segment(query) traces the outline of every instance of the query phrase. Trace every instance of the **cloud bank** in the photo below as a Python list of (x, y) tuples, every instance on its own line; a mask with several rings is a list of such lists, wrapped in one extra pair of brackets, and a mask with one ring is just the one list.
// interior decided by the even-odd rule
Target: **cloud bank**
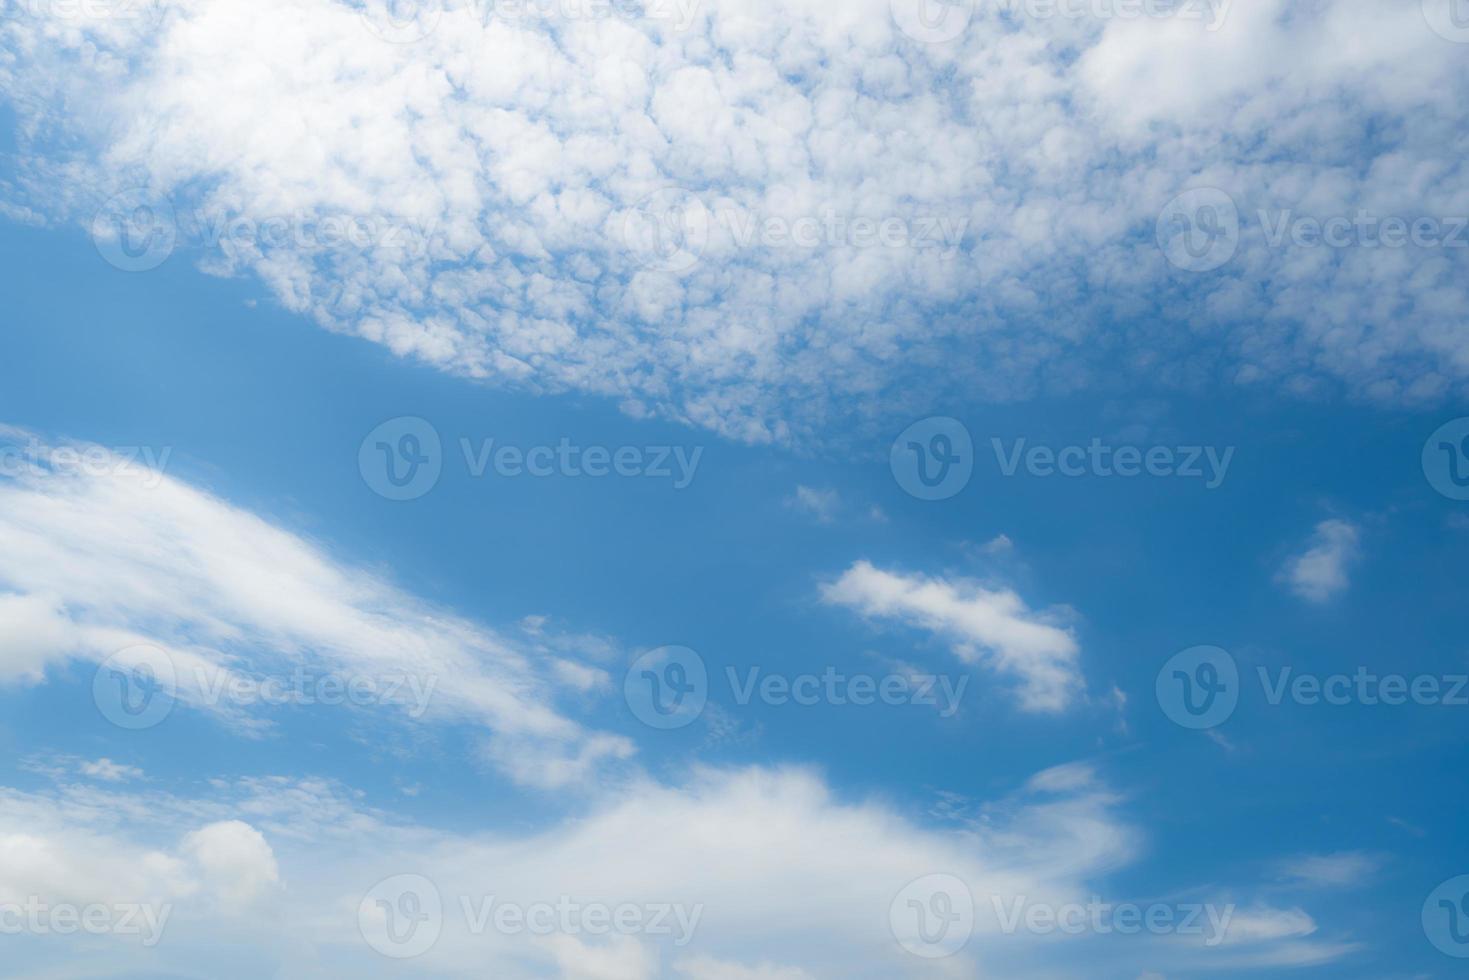
[[(84, 15), (91, 5), (24, 3), (1, 25), (0, 83), (20, 118), (15, 174), (0, 196), (15, 219), (79, 221), (120, 265), (148, 264), (157, 248), (217, 273), (256, 275), (288, 309), (456, 374), (531, 390), (596, 392), (636, 415), (656, 412), (750, 442), (801, 441), (925, 408), (957, 392), (996, 400), (1136, 380), (1195, 388), (1266, 385), (1305, 394), (1335, 386), (1388, 402), (1422, 402), (1466, 391), (1469, 350), (1459, 326), (1469, 302), (1460, 216), (1469, 215), (1463, 48), (1432, 28), (1418, 0), (1259, 1), (1212, 6), (1219, 18), (1104, 16), (1114, 5), (1059, 5), (1082, 14), (1042, 16), (1042, 4), (956, 4), (938, 36), (911, 17), (916, 0), (614, 4), (599, 18), (584, 4), (429, 3), (408, 23), (389, 20), (380, 0), (208, 0), (187, 4), (136, 2), (144, 16)], [(1181, 191), (1209, 187), (1231, 217), (1168, 209)], [(1382, 248), (1387, 219), (1434, 222), (1435, 234)], [(1177, 260), (1180, 241), (1201, 256), (1221, 241), (1227, 256)]]

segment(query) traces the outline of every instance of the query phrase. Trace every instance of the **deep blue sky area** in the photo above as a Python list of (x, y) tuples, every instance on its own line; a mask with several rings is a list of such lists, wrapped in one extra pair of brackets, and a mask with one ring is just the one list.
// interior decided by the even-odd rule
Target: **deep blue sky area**
[[(1139, 899), (1213, 887), (1289, 905), (1305, 900), (1280, 878), (1279, 864), (1300, 853), (1368, 853), (1376, 867), (1369, 880), (1311, 892), (1310, 913), (1330, 935), (1364, 943), (1353, 955), (1305, 972), (1320, 977), (1448, 976), (1445, 959), (1424, 941), (1418, 907), (1429, 890), (1469, 865), (1463, 828), (1466, 706), (1268, 705), (1255, 672), (1469, 674), (1466, 511), (1431, 488), (1419, 464), (1425, 438), (1454, 413), (1286, 398), (1257, 390), (1068, 397), (999, 405), (957, 401), (943, 407), (975, 436), (975, 477), (955, 499), (930, 503), (905, 494), (888, 467), (886, 444), (836, 458), (734, 443), (688, 426), (626, 417), (607, 399), (503, 390), (396, 358), (378, 345), (323, 331), (282, 309), (251, 280), (204, 277), (180, 255), (150, 274), (126, 274), (103, 263), (83, 234), (6, 226), (0, 233), (4, 335), (0, 419), (49, 438), (172, 449), (168, 473), (317, 543), (348, 567), (369, 570), (434, 604), (511, 634), (524, 616), (546, 615), (557, 630), (606, 638), (615, 680), (637, 651), (677, 643), (697, 650), (710, 667), (710, 700), (726, 724), (648, 733), (618, 697), (586, 707), (597, 727), (636, 738), (647, 770), (674, 783), (702, 765), (795, 764), (819, 769), (842, 799), (882, 798), (917, 823), (944, 825), (940, 796), (982, 801), (1012, 795), (1033, 773), (1082, 759), (1104, 773), (1122, 812), (1144, 827), (1137, 862), (1102, 876), (1095, 887)], [(20, 787), (37, 786), (36, 755), (104, 756), (146, 769), (158, 788), (186, 793), (214, 774), (328, 776), (362, 789), (367, 802), (447, 830), (523, 825), (582, 807), (512, 790), (476, 754), (473, 725), (408, 732), (365, 711), (279, 710), (273, 734), (245, 740), (209, 717), (184, 711), (124, 744), (84, 700), (92, 670), (77, 664), (48, 671), (47, 683), (0, 689), (0, 775)], [(943, 635), (859, 616), (822, 600), (821, 588), (856, 563), (1014, 588), (1032, 608), (1061, 607), (1081, 649), (1084, 703), (1061, 716), (1021, 712), (994, 673), (956, 659)], [(971, 681), (954, 718), (927, 708), (737, 704), (724, 670), (875, 670), (895, 659)], [(691, 486), (675, 491), (666, 480), (469, 476), (459, 438), (506, 443), (700, 447), (703, 453)], [(1234, 447), (1225, 480), (1211, 491), (1198, 479), (1003, 476), (990, 442), (1085, 446), (1094, 436), (1115, 445)], [(1154, 696), (1156, 674), (1173, 653), (1206, 643), (1230, 650), (1244, 675), (1239, 710), (1211, 735), (1173, 725)], [(444, 438), (444, 476), (425, 498), (397, 503), (374, 494), (358, 470), (357, 447), (374, 425), (398, 415), (428, 419)], [(1280, 571), (1325, 520), (1349, 521), (1361, 534), (1349, 587), (1322, 603), (1304, 602), (1281, 583)], [(797, 486), (834, 492), (835, 510), (824, 518), (792, 503)]]

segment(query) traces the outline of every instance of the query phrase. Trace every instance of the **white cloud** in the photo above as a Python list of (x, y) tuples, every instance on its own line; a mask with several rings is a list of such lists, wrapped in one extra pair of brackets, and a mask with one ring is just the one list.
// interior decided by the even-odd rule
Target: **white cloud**
[(183, 840), (180, 850), (202, 869), (204, 879), (229, 907), (247, 906), (268, 893), (281, 882), (274, 853), (263, 835), (253, 827), (238, 819), (213, 823), (190, 833)]
[(141, 778), (144, 774), (142, 769), (128, 765), (118, 764), (107, 758), (103, 758), (93, 761), (83, 761), (79, 766), (79, 770), (83, 775), (109, 782), (119, 782)]
[[(482, 724), (492, 732), (488, 753), (522, 779), (544, 785), (566, 785), (598, 764), (631, 756), (632, 744), (619, 736), (589, 732), (554, 707), (568, 672), (489, 629), (413, 596), (374, 574), (337, 561), (318, 546), (174, 478), (117, 467), (76, 467), (52, 463), (0, 477), (0, 603), (15, 614), (0, 645), (0, 679), (37, 679), (45, 662), (69, 658), (98, 661), (141, 643), (164, 651), (176, 673), (179, 701), (212, 707), (247, 726), (262, 721), (257, 706), (215, 696), (212, 686), (222, 678), (286, 676), (299, 666), (319, 674), (422, 681), (429, 718)], [(384, 709), (399, 714), (404, 706), (395, 702)]]
[(828, 524), (833, 522), (840, 507), (840, 495), (834, 490), (828, 489), (824, 490), (811, 488), (803, 485), (798, 485), (792, 497), (788, 498), (787, 505), (808, 515), (819, 523)]
[(1056, 712), (1070, 705), (1084, 685), (1079, 669), (1079, 648), (1071, 631), (1054, 624), (1048, 615), (1033, 611), (1011, 590), (993, 590), (964, 579), (950, 580), (884, 571), (865, 561), (858, 561), (836, 581), (821, 586), (823, 601), (854, 609), (865, 617), (894, 619), (938, 634), (951, 642), (956, 655), (966, 662), (983, 662), (999, 673), (1018, 679), (1020, 705), (1029, 711)]
[[(1184, 386), (1273, 383), (1303, 393), (1334, 383), (1385, 401), (1423, 401), (1465, 391), (1469, 354), (1459, 323), (1469, 306), (1465, 249), (1271, 248), (1256, 212), (1449, 218), (1469, 213), (1462, 51), (1431, 32), (1414, 0), (1289, 5), (1283, 0), (1232, 3), (1219, 30), (1186, 20), (1006, 17), (985, 3), (952, 44), (918, 44), (896, 29), (889, 0), (734, 0), (698, 6), (684, 31), (676, 18), (477, 18), (489, 5), (451, 2), (427, 38), (398, 45), (375, 38), (352, 5), (334, 0), (204, 0), (167, 5), (160, 24), (64, 16), (74, 5), (34, 4), (4, 23), (0, 85), (19, 110), (22, 171), (6, 211), (90, 221), (99, 203), (122, 186), (145, 186), (205, 232), (186, 234), (185, 253), (219, 274), (253, 273), (289, 308), (458, 374), (539, 390), (580, 390), (614, 397), (634, 416), (655, 411), (750, 441), (808, 438), (843, 421), (929, 405), (954, 389), (989, 399), (1084, 385), (1121, 370)], [(1152, 239), (1162, 206), (1187, 186), (1217, 186), (1234, 195), (1246, 226), (1234, 261), (1205, 277), (1172, 270)], [(670, 186), (697, 195), (714, 219), (691, 244), (703, 261), (676, 273), (649, 266), (624, 233), (651, 195)], [(933, 247), (854, 242), (857, 219), (887, 220)], [(330, 216), (361, 219), (370, 244), (322, 240), (313, 222)]]
[(1356, 851), (1328, 854), (1298, 856), (1282, 863), (1280, 870), (1282, 877), (1289, 882), (1314, 887), (1340, 887), (1360, 885), (1370, 879), (1382, 865), (1382, 859), (1375, 855)]
[[(542, 830), (439, 831), (368, 809), (339, 785), (285, 779), (218, 781), (206, 799), (105, 792), (65, 783), (44, 794), (0, 790), (0, 842), (13, 832), (31, 835), (36, 861), (3, 864), (0, 885), (39, 895), (107, 894), (106, 883), (137, 901), (172, 901), (178, 908), (150, 969), (182, 968), (223, 931), (290, 966), (308, 961), (335, 975), (385, 976), (393, 964), (367, 949), (357, 928), (357, 906), (374, 883), (401, 873), (423, 875), (435, 885), (446, 909), (442, 935), (432, 950), (414, 961), (414, 974), (593, 980), (807, 980), (815, 976), (879, 978), (922, 973), (924, 964), (899, 948), (887, 930), (889, 905), (910, 880), (940, 871), (960, 877), (976, 895), (976, 930), (988, 963), (1022, 964), (1045, 939), (1004, 936), (987, 895), (1025, 894), (1039, 901), (1083, 901), (1090, 879), (1128, 863), (1137, 852), (1135, 834), (1115, 813), (1116, 797), (1097, 781), (1075, 780), (1053, 792), (1028, 790), (994, 802), (982, 824), (942, 829), (924, 827), (884, 803), (841, 800), (817, 775), (800, 769), (703, 770), (678, 787), (642, 782), (606, 793), (580, 814)], [(470, 930), (459, 900), (489, 898), (524, 906), (570, 896), (583, 903), (651, 905), (673, 903), (700, 910), (692, 943), (679, 949), (648, 935), (616, 940), (568, 934), (542, 938)], [(63, 886), (69, 864), (41, 860), (52, 853), (77, 854), (76, 870), (92, 869), (92, 855), (107, 854), (87, 889)], [(15, 868), (31, 867), (36, 874), (17, 881)], [(862, 854), (862, 874), (853, 875), (853, 854)]]
[[(983, 803), (972, 816), (937, 827), (919, 822), (886, 801), (845, 799), (809, 770), (764, 768), (696, 771), (678, 786), (642, 781), (601, 792), (568, 817), (530, 832), (522, 827), (435, 829), (368, 807), (361, 794), (322, 779), (211, 779), (207, 797), (125, 792), (62, 781), (47, 791), (0, 791), (0, 897), (34, 894), (55, 900), (172, 902), (167, 941), (139, 960), (126, 948), (112, 950), (109, 970), (185, 971), (224, 939), (254, 951), (249, 961), (218, 963), (221, 980), (258, 974), (274, 965), (293, 976), (307, 965), (325, 975), (394, 976), (400, 964), (370, 951), (358, 930), (357, 908), (374, 883), (406, 873), (429, 879), (443, 902), (442, 933), (430, 951), (412, 961), (414, 975), (560, 980), (794, 980), (972, 976), (980, 968), (1000, 976), (1041, 975), (1065, 978), (1131, 974), (1167, 963), (1183, 976), (1224, 963), (1238, 969), (1334, 959), (1356, 948), (1349, 942), (1317, 939), (1318, 925), (1306, 911), (1255, 902), (1234, 912), (1223, 947), (1208, 949), (1183, 937), (1139, 937), (1124, 950), (1067, 937), (1005, 932), (997, 909), (1018, 900), (1049, 906), (1088, 902), (1140, 854), (1141, 835), (1118, 813), (1121, 801), (1089, 764), (1068, 764), (1041, 773), (1016, 793)], [(691, 942), (681, 947), (645, 934), (619, 938), (563, 933), (542, 937), (472, 930), (461, 900), (475, 908), (491, 895), (501, 904), (555, 903), (561, 896), (606, 906), (676, 904), (699, 911)], [(975, 897), (974, 935), (966, 951), (937, 965), (902, 952), (888, 930), (889, 907), (908, 883), (936, 872), (958, 877)], [(75, 946), (16, 947), (18, 970), (40, 957), (79, 954)], [(853, 874), (853, 854), (861, 854), (861, 874)]]
[(697, 957), (681, 961), (675, 966), (680, 975), (688, 980), (814, 980), (813, 975), (801, 969), (764, 964), (749, 966), (716, 960), (709, 957)]
[(1283, 580), (1295, 595), (1305, 600), (1318, 603), (1326, 602), (1349, 587), (1348, 569), (1359, 557), (1360, 531), (1354, 524), (1338, 519), (1329, 519), (1317, 525), (1307, 551), (1290, 559), (1281, 573)]

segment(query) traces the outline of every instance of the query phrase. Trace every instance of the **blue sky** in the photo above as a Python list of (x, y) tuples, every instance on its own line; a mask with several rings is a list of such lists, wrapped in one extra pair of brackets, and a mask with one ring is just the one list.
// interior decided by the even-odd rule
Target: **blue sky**
[[(1458, 215), (1469, 212), (1443, 94), (1461, 81), (1463, 45), (1436, 5), (1260, 4), (1209, 28), (1175, 17), (971, 13), (954, 37), (921, 39), (901, 3), (838, 13), (700, 4), (691, 27), (645, 18), (455, 24), (464, 9), (426, 7), (413, 30), (315, 1), (271, 46), (235, 3), (147, 9), (155, 20), (22, 9), (6, 21), (0, 201), (4, 315), (0, 441), (0, 975), (17, 977), (494, 976), (575, 980), (811, 980), (829, 977), (1451, 977), (1469, 951), (1469, 846), (1463, 844), (1467, 505), (1453, 467), (1468, 467), (1462, 278)], [(932, 494), (914, 494), (913, 443), (970, 473)], [(174, 237), (159, 254), (117, 251), (139, 204)], [(439, 476), (406, 501), (381, 493), (411, 447)], [(1203, 663), (1228, 677), (1217, 725), (1188, 714)], [(1399, 675), (1420, 693), (1389, 705), (1349, 677)], [(1144, 49), (1151, 30), (1208, 59), (1196, 72)], [(57, 934), (55, 910), (94, 908), (101, 935)], [(582, 461), (532, 476), (520, 456), (561, 446)], [(1388, 217), (1422, 227), (1421, 243), (1377, 248)], [(124, 699), (150, 690), (167, 716), (133, 726)], [(1163, 924), (1120, 935), (1097, 903)], [(540, 932), (513, 924), (560, 904), (578, 912)], [(853, 704), (856, 676), (887, 687), (891, 703)], [(464, 61), (468, 36), (503, 58), (502, 68)], [(587, 922), (620, 907), (632, 918), (609, 936)], [(628, 470), (588, 475), (587, 446)], [(1362, 65), (1385, 71), (1371, 92), (1355, 80)], [(355, 679), (355, 703), (318, 703)], [(331, 238), (328, 219), (368, 238)]]

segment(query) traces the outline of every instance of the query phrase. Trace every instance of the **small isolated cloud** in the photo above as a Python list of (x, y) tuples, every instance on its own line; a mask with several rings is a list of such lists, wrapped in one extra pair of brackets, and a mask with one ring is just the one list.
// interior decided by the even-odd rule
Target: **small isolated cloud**
[(128, 780), (141, 778), (144, 774), (142, 769), (133, 766), (118, 764), (107, 758), (103, 758), (93, 761), (85, 761), (80, 764), (79, 769), (82, 774), (92, 778), (110, 782), (120, 782)]
[(987, 555), (998, 555), (1010, 553), (1014, 547), (1013, 541), (1006, 534), (1000, 534), (980, 547), (980, 551)]
[(1065, 709), (1084, 686), (1079, 669), (1079, 647), (1071, 632), (1048, 621), (1051, 617), (1031, 610), (1014, 591), (989, 589), (971, 581), (905, 575), (882, 570), (865, 561), (858, 561), (837, 580), (822, 587), (822, 599), (828, 603), (854, 609), (866, 617), (892, 619), (936, 633), (948, 639), (956, 656), (967, 663), (982, 663), (1019, 681), (1020, 704), (1026, 711), (1053, 712)]
[(1290, 559), (1281, 573), (1281, 579), (1296, 596), (1311, 602), (1326, 602), (1346, 589), (1349, 584), (1348, 570), (1359, 556), (1360, 531), (1358, 527), (1344, 520), (1330, 519), (1317, 524), (1307, 552)]
[(1376, 873), (1382, 863), (1380, 858), (1371, 854), (1353, 851), (1319, 855), (1302, 855), (1283, 862), (1280, 868), (1281, 876), (1288, 882), (1305, 886), (1320, 887), (1338, 887), (1362, 884)]
[(793, 495), (786, 500), (787, 506), (810, 516), (820, 523), (829, 524), (833, 522), (840, 507), (840, 497), (837, 491), (829, 489), (824, 490), (798, 485)]

